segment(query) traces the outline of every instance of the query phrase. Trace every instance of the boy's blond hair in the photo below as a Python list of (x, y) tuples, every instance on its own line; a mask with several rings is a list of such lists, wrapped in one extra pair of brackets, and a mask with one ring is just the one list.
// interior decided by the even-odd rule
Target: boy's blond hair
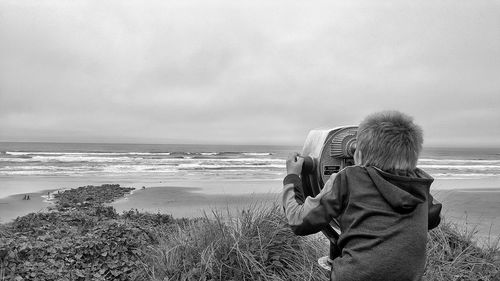
[(357, 136), (357, 148), (361, 153), (361, 164), (367, 166), (374, 166), (386, 171), (391, 170), (411, 170), (415, 169), (422, 146), (423, 142), (423, 136), (422, 129), (413, 122), (413, 118), (407, 115), (397, 111), (383, 111), (369, 115), (363, 120), (359, 126)]

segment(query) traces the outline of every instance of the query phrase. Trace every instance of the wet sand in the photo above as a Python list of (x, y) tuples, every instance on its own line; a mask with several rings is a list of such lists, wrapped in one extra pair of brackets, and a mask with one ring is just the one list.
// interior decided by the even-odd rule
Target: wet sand
[[(29, 213), (36, 212), (46, 211), (48, 207), (53, 204), (47, 200), (47, 193), (54, 191), (52, 190), (39, 191), (41, 192), (29, 193), (17, 194), (2, 198), (0, 198), (0, 223), (5, 223), (13, 220), (19, 216), (25, 215)], [(26, 194), (30, 196), (30, 200), (22, 200)]]
[[(243, 210), (252, 207), (257, 207), (261, 204), (269, 205), (275, 202), (279, 202), (277, 193), (228, 194), (212, 194), (202, 193), (200, 188), (165, 186), (160, 187), (149, 187), (145, 189), (137, 189), (131, 194), (110, 204), (120, 213), (133, 209), (146, 212), (170, 214), (175, 217), (197, 217), (204, 216), (205, 212), (209, 214), (216, 210), (222, 212)], [(30, 193), (30, 200), (23, 200), (24, 195), (29, 193), (18, 194), (0, 198), (0, 223), (6, 223), (15, 219), (16, 217), (25, 215), (32, 212), (38, 212), (45, 211), (53, 203), (47, 200), (47, 193), (55, 190), (46, 190), (38, 192)]]
[(258, 206), (263, 204), (268, 205), (274, 202), (279, 202), (279, 194), (275, 193), (260, 193), (231, 195), (227, 194), (212, 194), (200, 193), (198, 188), (192, 188), (168, 186), (166, 187), (151, 187), (134, 191), (132, 194), (111, 204), (120, 213), (132, 209), (153, 213), (163, 213), (170, 214), (175, 217), (197, 217), (204, 216), (205, 213), (209, 214), (213, 211), (225, 212), (229, 211), (232, 212)]
[(500, 237), (500, 188), (496, 189), (471, 189), (449, 190), (439, 190), (434, 193), (435, 198), (443, 204), (443, 209), (442, 213), (446, 220), (454, 222), (463, 230), (475, 233), (476, 238), (483, 244), (494, 244)]

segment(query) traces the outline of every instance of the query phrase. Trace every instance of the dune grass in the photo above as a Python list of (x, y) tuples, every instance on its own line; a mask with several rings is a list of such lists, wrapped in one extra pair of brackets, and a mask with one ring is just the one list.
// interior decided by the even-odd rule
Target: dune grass
[(480, 280), (484, 281), (493, 280), (500, 280), (500, 260), (499, 237), (493, 237), (489, 244), (479, 247), (476, 242), (476, 233), (475, 229), (460, 228), (455, 224), (444, 221), (440, 226), (430, 232), (427, 248), (427, 262), (424, 280), (434, 280), (438, 281), (451, 280)]
[[(207, 217), (191, 223), (187, 227), (179, 228), (172, 232), (162, 231), (158, 234), (160, 244), (149, 247), (147, 264), (151, 280), (327, 280), (328, 273), (317, 265), (317, 258), (327, 254), (328, 242), (319, 235), (311, 237), (296, 237), (288, 228), (279, 206), (267, 206), (244, 211), (236, 216), (228, 214), (214, 213), (212, 218)], [(498, 242), (486, 247), (478, 247), (474, 241), (474, 231), (460, 229), (450, 222), (443, 222), (440, 226), (429, 232), (428, 257), (425, 274), (423, 280), (477, 280), (486, 281), (500, 280), (500, 267)]]
[(147, 262), (150, 274), (152, 280), (326, 280), (327, 272), (320, 268), (317, 263), (317, 258), (326, 254), (325, 241), (318, 237), (303, 238), (295, 236), (286, 225), (280, 208), (276, 205), (250, 209), (234, 215), (229, 213), (215, 212), (201, 219), (193, 221), (184, 227), (179, 227), (173, 231), (165, 231), (157, 229), (159, 244), (149, 248), (146, 256), (150, 257)]
[[(296, 237), (289, 229), (283, 217), (281, 208), (275, 205), (249, 209), (235, 215), (218, 213), (190, 223), (185, 227), (179, 227), (172, 231), (163, 231), (157, 228), (159, 244), (149, 247), (147, 253), (149, 258), (145, 261), (151, 280), (328, 280), (328, 273), (317, 265), (317, 258), (327, 254), (328, 242), (321, 235), (309, 237)], [(474, 242), (474, 232), (460, 229), (450, 222), (443, 222), (439, 227), (429, 232), (428, 258), (424, 280), (477, 280), (486, 281), (500, 280), (500, 268), (498, 242), (485, 248), (478, 247)]]

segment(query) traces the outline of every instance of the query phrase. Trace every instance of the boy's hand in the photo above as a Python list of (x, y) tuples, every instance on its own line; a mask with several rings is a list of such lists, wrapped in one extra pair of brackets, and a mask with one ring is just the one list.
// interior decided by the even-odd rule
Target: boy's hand
[(287, 174), (295, 174), (300, 176), (301, 173), (304, 160), (304, 158), (297, 153), (294, 153), (290, 155), (287, 160), (286, 163)]

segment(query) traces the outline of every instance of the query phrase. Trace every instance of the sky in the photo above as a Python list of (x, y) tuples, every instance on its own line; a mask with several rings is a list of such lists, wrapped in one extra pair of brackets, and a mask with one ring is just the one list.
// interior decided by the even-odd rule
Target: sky
[(249, 144), (301, 145), (310, 129), (357, 124), (368, 114), (382, 110), (399, 110), (411, 116), (424, 129), (425, 146), (500, 146), (500, 1), (477, 0), (421, 1), (272, 1), (266, 0), (188, 1), (45, 1), (5, 0), (0, 2), (0, 141)]

